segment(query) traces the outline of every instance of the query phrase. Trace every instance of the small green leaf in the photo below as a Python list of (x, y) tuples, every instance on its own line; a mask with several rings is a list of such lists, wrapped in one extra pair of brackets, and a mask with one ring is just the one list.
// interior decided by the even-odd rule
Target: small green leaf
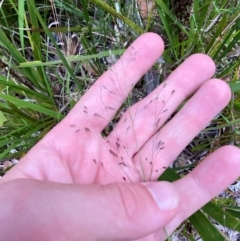
[(3, 114), (1, 110), (0, 113), (0, 127), (3, 126), (3, 123), (8, 120), (6, 118)]
[(240, 89), (240, 81), (239, 80), (235, 82), (229, 82), (229, 85), (232, 91), (235, 92), (239, 91)]
[(170, 168), (167, 168), (163, 173), (158, 179), (158, 181), (166, 181), (173, 182), (179, 179), (180, 179), (180, 177), (175, 171)]

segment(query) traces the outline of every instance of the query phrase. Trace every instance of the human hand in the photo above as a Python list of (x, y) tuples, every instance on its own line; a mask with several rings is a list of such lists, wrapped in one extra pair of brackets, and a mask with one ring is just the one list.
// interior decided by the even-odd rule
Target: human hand
[[(155, 34), (149, 33), (141, 36), (131, 45), (118, 62), (97, 81), (80, 100), (64, 120), (55, 127), (35, 146), (27, 153), (21, 161), (1, 179), (0, 200), (1, 226), (5, 233), (1, 236), (8, 240), (37, 240), (159, 240), (163, 240), (184, 220), (210, 200), (235, 180), (240, 174), (239, 161), (240, 153), (237, 147), (229, 146), (223, 147), (209, 156), (188, 175), (172, 184), (165, 182), (153, 182), (174, 160), (186, 146), (221, 110), (228, 103), (231, 94), (228, 86), (223, 81), (215, 79), (209, 80), (214, 73), (215, 67), (211, 59), (205, 55), (197, 54), (190, 57), (176, 70), (170, 75), (166, 81), (143, 100), (129, 108), (107, 138), (103, 138), (101, 133), (126, 98), (129, 92), (143, 74), (156, 62), (163, 50), (162, 40)], [(177, 114), (165, 126), (164, 124), (179, 105), (195, 92), (195, 94)], [(13, 233), (8, 225), (14, 221), (17, 225)]]

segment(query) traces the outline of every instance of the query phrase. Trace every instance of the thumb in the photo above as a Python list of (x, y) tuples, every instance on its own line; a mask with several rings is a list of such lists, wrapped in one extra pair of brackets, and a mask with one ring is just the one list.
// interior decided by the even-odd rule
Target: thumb
[(163, 227), (174, 218), (177, 212), (177, 208), (179, 203), (179, 195), (175, 188), (171, 183), (165, 182), (158, 182), (153, 183), (141, 184), (117, 183), (114, 183), (106, 185), (90, 185), (86, 186), (86, 198), (85, 202), (87, 211), (91, 205), (91, 211), (86, 213), (91, 221), (90, 223), (85, 223), (88, 230), (84, 237), (88, 237), (92, 236), (90, 240), (135, 240), (146, 236), (154, 232)]
[[(5, 230), (4, 234), (5, 240), (19, 240), (19, 237), (26, 241), (31, 240), (59, 240), (63, 241), (78, 240), (135, 240), (146, 236), (165, 226), (176, 214), (179, 201), (179, 197), (177, 192), (172, 184), (167, 182), (161, 182), (142, 184), (122, 184), (118, 183), (105, 185), (93, 184), (86, 185), (72, 184), (64, 184), (24, 179), (18, 179), (2, 184), (0, 190), (0, 210), (4, 205), (4, 209), (9, 211), (1, 213), (7, 215), (1, 225), (6, 226), (1, 230)], [(14, 232), (10, 232), (9, 228), (13, 222), (17, 224)]]

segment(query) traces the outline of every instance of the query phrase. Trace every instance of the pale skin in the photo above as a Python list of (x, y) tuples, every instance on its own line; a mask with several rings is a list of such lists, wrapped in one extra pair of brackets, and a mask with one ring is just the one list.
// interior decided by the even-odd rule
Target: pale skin
[[(141, 77), (159, 58), (164, 48), (161, 38), (157, 34), (149, 33), (139, 37), (112, 68), (99, 78), (97, 82), (88, 90), (64, 120), (55, 127), (23, 157), (21, 161), (0, 180), (0, 209), (1, 239), (6, 240), (43, 240), (47, 241), (54, 240), (64, 241), (77, 240), (139, 240), (160, 241), (166, 239), (166, 232), (169, 236), (182, 222), (232, 183), (240, 174), (240, 150), (233, 146), (222, 147), (210, 155), (185, 177), (173, 183), (161, 182), (154, 182), (175, 159), (185, 147), (229, 102), (231, 95), (228, 85), (223, 80), (211, 79), (215, 70), (214, 62), (207, 56), (202, 54), (195, 54), (188, 59), (171, 74), (164, 86), (159, 87), (144, 99), (131, 107), (124, 115), (107, 138), (103, 139), (100, 133), (112, 118), (127, 96), (129, 92)], [(178, 106), (189, 96), (192, 96), (181, 110), (164, 126), (165, 122)], [(156, 143), (164, 148), (156, 152)]]

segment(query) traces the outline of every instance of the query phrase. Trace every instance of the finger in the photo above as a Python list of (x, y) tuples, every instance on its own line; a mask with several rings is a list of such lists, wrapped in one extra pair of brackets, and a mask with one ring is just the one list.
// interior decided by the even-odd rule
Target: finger
[[(174, 184), (179, 191), (181, 198), (180, 207), (178, 213), (174, 219), (166, 226), (166, 230), (169, 235), (186, 219), (220, 193), (225, 189), (232, 183), (240, 176), (240, 151), (237, 147), (231, 146), (226, 146), (219, 149), (209, 156), (202, 162), (189, 174), (183, 178), (175, 182)], [(159, 231), (158, 234), (161, 239), (155, 239), (158, 240), (166, 240), (162, 238), (163, 231)]]
[(88, 127), (92, 127), (97, 132), (101, 132), (115, 114), (133, 87), (142, 76), (157, 60), (163, 52), (164, 45), (162, 39), (157, 35), (153, 33), (146, 33), (139, 37), (126, 51), (117, 63), (109, 70), (102, 75), (80, 100), (64, 120), (65, 123), (88, 125)]
[(114, 140), (121, 137), (121, 144), (126, 147), (125, 150), (128, 156), (132, 157), (161, 126), (172, 114), (183, 101), (194, 92), (207, 80), (214, 74), (215, 66), (212, 60), (208, 56), (201, 54), (195, 54), (190, 57), (169, 76), (167, 80), (152, 93), (143, 100), (132, 107), (126, 112), (118, 124), (107, 139)]
[[(51, 240), (52, 236), (56, 240), (76, 240), (135, 240), (145, 236), (155, 231), (164, 226), (175, 216), (179, 202), (179, 197), (173, 185), (167, 182), (151, 183), (146, 185), (138, 184), (111, 184), (103, 186), (101, 185), (74, 185), (54, 183), (23, 179), (18, 179), (1, 185), (0, 203), (5, 205), (0, 205), (1, 217), (5, 221), (1, 223), (2, 227), (1, 237), (5, 240), (18, 241), (20, 236), (22, 240)], [(13, 232), (9, 232), (12, 222), (17, 223)], [(28, 232), (25, 231), (27, 226)]]
[(170, 122), (165, 125), (160, 131), (151, 138), (134, 158), (135, 165), (139, 170), (143, 170), (143, 175), (146, 180), (156, 180), (162, 172), (174, 161), (181, 152), (202, 129), (225, 107), (230, 100), (231, 94), (229, 87), (226, 83), (220, 80), (214, 79), (206, 82), (197, 92), (185, 105), (173, 118)]

